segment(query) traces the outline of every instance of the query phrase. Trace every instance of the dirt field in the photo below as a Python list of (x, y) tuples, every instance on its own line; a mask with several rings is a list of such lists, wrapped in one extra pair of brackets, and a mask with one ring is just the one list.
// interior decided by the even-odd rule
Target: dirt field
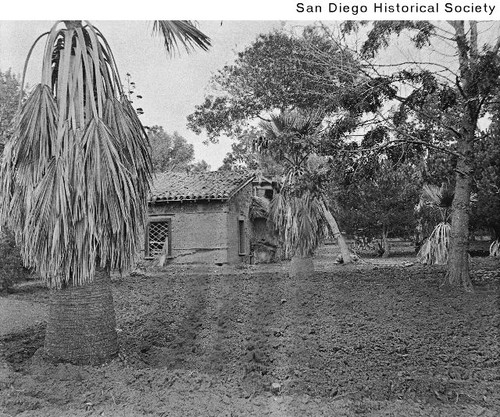
[[(268, 266), (262, 265), (239, 269), (178, 267), (146, 276), (126, 277), (114, 280), (114, 294), (122, 353), (112, 363), (97, 368), (47, 364), (36, 351), (43, 345), (44, 327), (40, 326), (1, 339), (4, 366), (0, 368), (0, 415), (43, 416), (342, 416), (500, 416), (499, 300), (500, 264), (498, 259), (472, 258), (475, 292), (471, 294), (439, 287), (444, 271), (442, 267), (422, 267), (409, 258), (393, 258), (383, 262), (375, 259), (348, 266), (334, 265), (324, 252), (317, 259), (317, 272), (303, 281), (288, 279), (285, 264)], [(28, 301), (46, 301), (47, 291), (31, 286), (31, 290), (8, 296)]]

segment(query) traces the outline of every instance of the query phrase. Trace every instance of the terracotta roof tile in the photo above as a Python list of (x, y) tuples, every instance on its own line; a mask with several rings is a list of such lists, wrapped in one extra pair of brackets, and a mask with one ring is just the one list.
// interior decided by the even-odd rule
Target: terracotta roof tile
[(212, 172), (194, 173), (167, 172), (156, 174), (153, 178), (150, 201), (153, 202), (159, 201), (208, 200), (227, 200), (233, 196), (240, 188), (248, 183), (254, 178), (254, 174), (247, 172), (217, 171)]

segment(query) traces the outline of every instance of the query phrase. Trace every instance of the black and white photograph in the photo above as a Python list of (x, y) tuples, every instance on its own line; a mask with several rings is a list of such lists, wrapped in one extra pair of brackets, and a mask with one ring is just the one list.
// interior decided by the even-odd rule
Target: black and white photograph
[[(283, 21), (275, 11), (232, 15), (212, 10), (208, 19), (168, 20), (138, 18), (47, 20), (46, 15), (0, 20), (0, 417), (271, 416), (499, 417), (500, 413), (500, 12), (494, 2), (289, 2)], [(124, 2), (129, 17), (143, 6)]]

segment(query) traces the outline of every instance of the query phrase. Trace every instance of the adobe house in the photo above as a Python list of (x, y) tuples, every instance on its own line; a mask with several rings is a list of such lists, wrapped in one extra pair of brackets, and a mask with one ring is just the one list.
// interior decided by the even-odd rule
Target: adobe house
[(243, 262), (251, 263), (253, 255), (251, 245), (252, 240), (265, 240), (266, 230), (261, 220), (257, 230), (253, 230), (253, 221), (250, 217), (250, 209), (253, 195), (264, 195), (268, 198), (272, 197), (272, 187), (267, 180), (248, 172), (214, 171), (215, 172), (191, 173), (168, 172), (159, 174), (154, 178), (149, 203), (149, 215), (145, 238), (145, 250), (144, 255), (146, 259), (156, 259), (164, 250), (169, 262), (179, 263), (236, 264)]

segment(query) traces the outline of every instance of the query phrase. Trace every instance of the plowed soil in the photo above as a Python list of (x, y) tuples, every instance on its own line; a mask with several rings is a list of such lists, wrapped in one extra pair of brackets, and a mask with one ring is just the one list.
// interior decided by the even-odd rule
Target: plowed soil
[[(41, 356), (44, 328), (40, 326), (2, 338), (4, 364), (0, 372), (0, 415), (43, 416), (262, 416), (338, 416), (366, 415), (375, 416), (500, 416), (499, 297), (500, 272), (499, 259), (473, 259), (475, 291), (471, 293), (439, 286), (445, 272), (443, 267), (426, 267), (400, 260), (386, 266), (367, 262), (344, 266), (318, 259), (318, 271), (301, 280), (288, 278), (285, 265), (259, 266), (236, 270), (206, 270), (199, 268), (170, 268), (143, 276), (129, 276), (113, 281), (121, 355), (109, 364), (99, 367), (82, 367), (48, 364)], [(21, 299), (44, 301), (47, 291), (39, 288), (16, 296)]]

